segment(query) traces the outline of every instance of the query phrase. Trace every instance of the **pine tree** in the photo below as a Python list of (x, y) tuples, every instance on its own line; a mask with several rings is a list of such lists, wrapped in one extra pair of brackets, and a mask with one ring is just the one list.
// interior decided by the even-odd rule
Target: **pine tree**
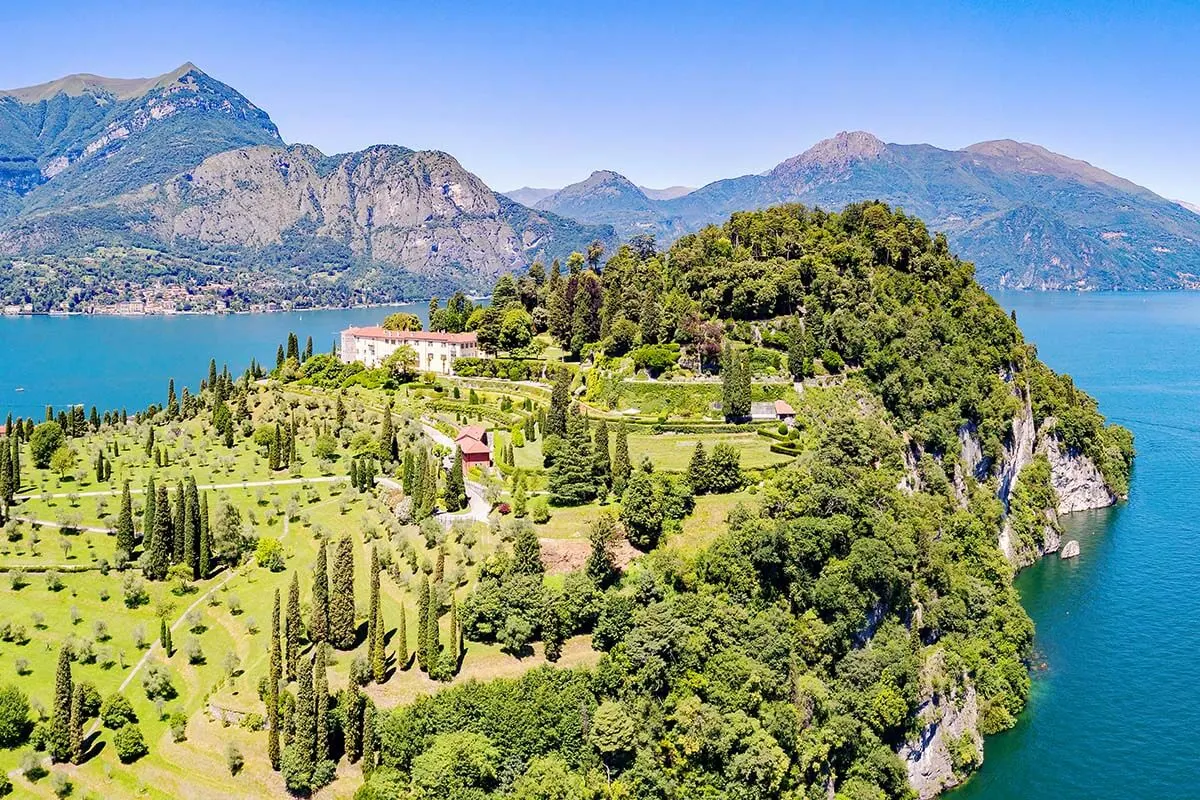
[(541, 557), (541, 546), (537, 535), (530, 526), (526, 526), (519, 533), (513, 545), (513, 556), (511, 569), (514, 574), (525, 575), (544, 575), (544, 567)]
[(332, 578), (332, 594), (329, 600), (329, 622), (331, 643), (340, 650), (352, 649), (356, 645), (353, 544), (349, 536), (343, 536), (338, 545)]
[(319, 762), (329, 759), (330, 753), (328, 736), (329, 732), (329, 722), (328, 718), (329, 696), (325, 645), (317, 644), (313, 680), (313, 689), (315, 704), (315, 759)]
[(366, 697), (363, 719), (362, 749), (361, 768), (364, 781), (368, 781), (374, 769), (377, 756), (376, 710), (374, 704), (370, 699)]
[(267, 707), (268, 755), (273, 769), (278, 771), (280, 764), (279, 709), (279, 687), (281, 676), (280, 627), (280, 593), (277, 586), (274, 593), (270, 649), (270, 658), (266, 701)]
[(297, 680), (297, 671), (302, 624), (301, 619), (300, 594), (298, 576), (294, 572), (289, 589), (286, 622), (286, 676), (288, 683)]
[(593, 468), (592, 444), (588, 434), (586, 421), (573, 410), (567, 421), (567, 430), (550, 470), (549, 481), (551, 501), (557, 505), (574, 506), (588, 502), (596, 496)]
[(212, 544), (210, 520), (207, 494), (200, 495), (199, 530), (198, 569), (201, 578), (205, 578), (210, 574), (212, 563)]
[(326, 642), (329, 638), (329, 590), (326, 545), (324, 541), (320, 541), (313, 576), (312, 605), (309, 629), (309, 638), (314, 642)]
[(617, 425), (612, 466), (613, 490), (619, 495), (623, 493), (631, 472), (631, 465), (628, 447), (627, 432), (624, 420), (620, 420)]
[(184, 482), (177, 483), (173, 508), (172, 532), (173, 536), (172, 545), (172, 564), (184, 563), (185, 551), (185, 540), (187, 536), (186, 525), (186, 503)]
[(84, 749), (84, 741), (83, 734), (84, 720), (83, 699), (84, 693), (82, 684), (75, 684), (73, 688), (70, 715), (70, 762), (77, 765), (83, 763)]
[(423, 574), (419, 579), (418, 588), (417, 621), (418, 626), (417, 637), (417, 663), (420, 670), (428, 672), (428, 630), (429, 610), (431, 606), (430, 588)]
[(709, 465), (703, 442), (698, 440), (689, 464), (688, 471), (688, 480), (694, 494), (707, 494), (711, 482)]
[(63, 645), (60, 650), (57, 667), (55, 687), (55, 697), (51, 725), (49, 751), (53, 761), (60, 763), (68, 761), (71, 755), (71, 715), (74, 692), (69, 649), (67, 645)]

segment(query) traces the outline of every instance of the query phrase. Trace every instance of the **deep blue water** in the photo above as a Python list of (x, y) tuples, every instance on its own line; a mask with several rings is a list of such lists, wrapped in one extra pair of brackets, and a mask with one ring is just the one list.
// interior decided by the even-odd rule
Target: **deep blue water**
[(227, 364), (236, 377), (255, 359), (273, 367), (277, 345), (285, 343), (289, 331), (297, 332), (301, 349), (311, 334), (315, 352), (330, 352), (339, 331), (352, 325), (375, 325), (395, 309), (415, 313), (427, 324), (428, 310), (426, 302), (399, 307), (216, 316), (189, 315), (132, 317), (86, 316), (58, 317), (0, 317), (0, 419), (0, 425), (6, 413), (42, 420), (47, 403), (58, 408), (79, 403), (104, 409), (126, 407), (130, 413), (154, 402), (165, 402), (167, 381), (174, 377), (179, 392), (185, 384), (195, 389), (206, 376), (210, 357)]
[(984, 768), (953, 800), (1015, 800), (1025, 798), (1156, 799), (1200, 797), (1200, 634), (1200, 512), (1200, 324), (1200, 293), (1056, 295), (998, 294), (1004, 307), (1016, 310), (1021, 327), (1051, 368), (1070, 373), (1081, 387), (1099, 399), (1102, 413), (1135, 431), (1137, 455), (1130, 502), (1110, 510), (1072, 515), (1064, 539), (1078, 539), (1082, 556), (1069, 562), (1050, 557), (1019, 575), (1017, 585), (1037, 628), (1037, 665), (1031, 702), (1015, 729), (987, 741)]
[[(1099, 399), (1103, 413), (1134, 430), (1138, 455), (1130, 502), (1115, 509), (1070, 517), (1066, 537), (1080, 540), (1082, 555), (1071, 562), (1049, 557), (1017, 578), (1022, 598), (1037, 626), (1037, 668), (1030, 705), (1014, 730), (988, 740), (983, 770), (953, 800), (1200, 798), (1200, 512), (1200, 346), (1200, 294), (1019, 294), (999, 295), (1050, 366), (1073, 375), (1080, 386)], [(40, 417), (47, 402), (60, 407), (75, 402), (133, 409), (164, 399), (167, 378), (195, 387), (213, 356), (239, 373), (252, 356), (269, 363), (289, 330), (313, 338), (316, 351), (329, 350), (337, 331), (349, 325), (379, 322), (389, 308), (223, 317), (73, 318), (0, 318), (0, 411)], [(405, 310), (426, 314), (424, 303)]]

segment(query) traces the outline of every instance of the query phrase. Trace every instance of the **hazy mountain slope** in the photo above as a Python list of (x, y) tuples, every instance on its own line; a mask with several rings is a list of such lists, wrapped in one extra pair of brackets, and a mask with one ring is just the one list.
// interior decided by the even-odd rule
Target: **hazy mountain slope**
[(621, 174), (612, 171), (594, 171), (586, 180), (568, 186), (538, 201), (535, 208), (568, 217), (595, 223), (611, 224), (624, 238), (642, 233), (665, 234), (673, 238), (686, 232), (681, 222), (664, 215), (661, 204), (651, 199), (638, 187)]
[(518, 189), (502, 192), (503, 195), (520, 204), (531, 207), (544, 198), (553, 194), (558, 190), (549, 188), (522, 187)]
[(621, 233), (653, 232), (665, 241), (723, 218), (735, 211), (794, 201), (834, 210), (854, 201), (881, 199), (925, 219), (933, 229), (945, 231), (962, 256), (976, 262), (978, 278), (987, 286), (1047, 289), (1130, 289), (1191, 287), (1196, 283), (1192, 273), (1200, 270), (1200, 217), (1138, 185), (1081, 161), (1055, 154), (1039, 146), (1004, 140), (985, 142), (954, 152), (927, 145), (890, 145), (865, 132), (841, 133), (763, 173), (718, 181), (672, 200), (632, 199), (616, 214), (611, 198), (576, 192), (567, 204), (545, 199), (542, 204), (581, 221), (608, 221)]

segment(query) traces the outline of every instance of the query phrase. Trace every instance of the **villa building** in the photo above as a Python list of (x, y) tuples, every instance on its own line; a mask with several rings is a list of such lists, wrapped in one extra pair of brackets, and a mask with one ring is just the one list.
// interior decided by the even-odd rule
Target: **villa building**
[(483, 351), (478, 348), (476, 333), (455, 333), (416, 331), (394, 331), (377, 327), (351, 327), (341, 332), (340, 358), (345, 363), (360, 362), (371, 369), (377, 367), (401, 346), (407, 345), (415, 351), (418, 357), (418, 370), (422, 372), (432, 372), (440, 374), (452, 374), (455, 359), (462, 357), (484, 357)]
[(466, 426), (460, 430), (455, 440), (456, 446), (462, 451), (464, 468), (468, 469), (473, 466), (486, 467), (492, 466), (491, 447), (487, 430), (480, 426)]

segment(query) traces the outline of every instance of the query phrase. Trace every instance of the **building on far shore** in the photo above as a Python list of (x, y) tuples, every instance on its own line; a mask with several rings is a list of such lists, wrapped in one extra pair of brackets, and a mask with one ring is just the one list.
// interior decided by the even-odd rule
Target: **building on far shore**
[(401, 346), (408, 345), (418, 354), (418, 371), (452, 375), (454, 360), (461, 357), (484, 357), (483, 351), (479, 350), (475, 333), (453, 333), (418, 331), (394, 331), (376, 327), (351, 327), (341, 332), (340, 358), (345, 363), (361, 362), (369, 368), (377, 367)]

